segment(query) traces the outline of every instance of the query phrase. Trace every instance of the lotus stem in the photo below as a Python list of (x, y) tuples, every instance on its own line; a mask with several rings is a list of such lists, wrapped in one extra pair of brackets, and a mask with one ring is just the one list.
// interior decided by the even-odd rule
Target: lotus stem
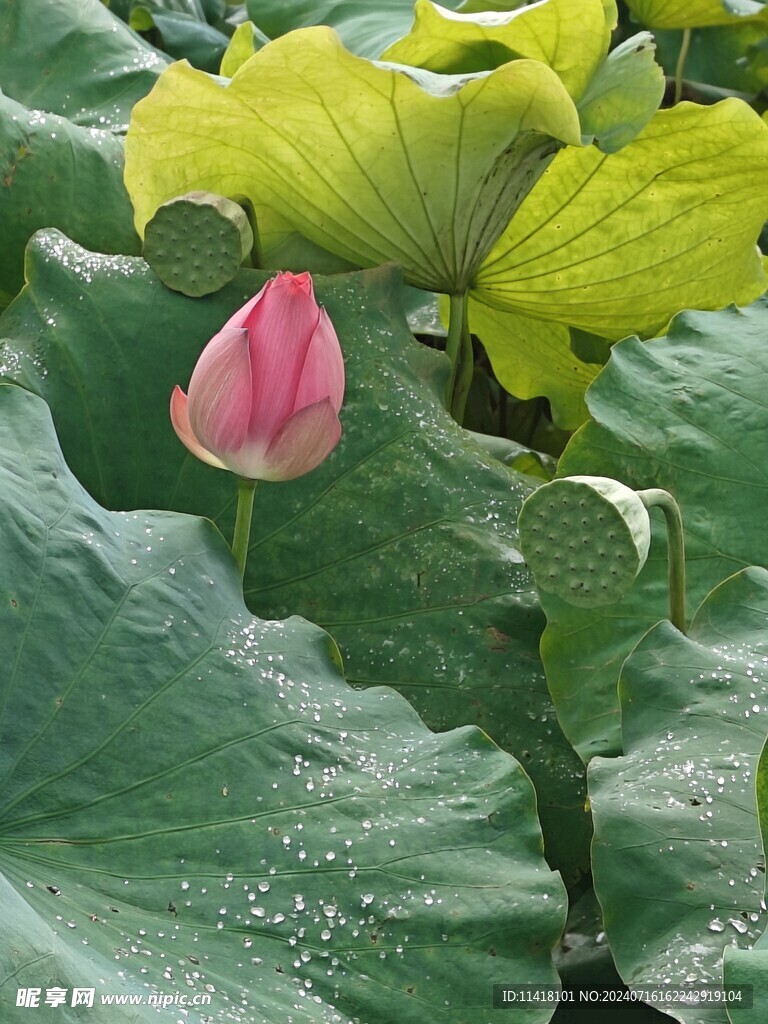
[(249, 546), (253, 506), (256, 480), (239, 478), (238, 483), (238, 500), (236, 518), (232, 546), (232, 551), (240, 571), (241, 579), (244, 578)]
[(684, 76), (684, 71), (690, 45), (691, 37), (691, 28), (684, 28), (682, 35), (681, 46), (676, 66), (674, 84), (674, 94), (673, 99), (675, 106), (681, 101)]
[(471, 338), (468, 322), (468, 292), (450, 295), (449, 325), (446, 346), (446, 353), (450, 359), (452, 368), (446, 396), (446, 407), (459, 424), (463, 424), (474, 368), (474, 362)]
[(653, 488), (636, 492), (647, 509), (659, 507), (665, 516), (668, 540), (669, 586), (669, 619), (681, 633), (686, 633), (685, 582), (685, 560), (683, 526), (680, 508), (670, 493), (662, 489)]
[(250, 254), (249, 253), (250, 266), (255, 269), (261, 269), (263, 265), (263, 260), (258, 222), (253, 204), (248, 198), (240, 198), (239, 201), (245, 212), (251, 228), (253, 236), (253, 242)]

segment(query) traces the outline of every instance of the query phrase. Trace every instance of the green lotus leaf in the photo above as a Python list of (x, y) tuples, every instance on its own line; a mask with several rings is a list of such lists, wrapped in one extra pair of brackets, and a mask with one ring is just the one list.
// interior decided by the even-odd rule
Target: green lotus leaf
[(481, 340), (499, 382), (511, 394), (524, 400), (543, 395), (549, 399), (555, 424), (565, 430), (574, 430), (589, 418), (583, 394), (601, 367), (583, 362), (572, 352), (569, 328), (564, 325), (535, 319), (523, 315), (497, 310), (477, 301), (469, 301), (469, 327)]
[[(768, 1010), (768, 943), (765, 932), (750, 950), (746, 950), (733, 946), (726, 948), (724, 955), (724, 985), (737, 993), (741, 991), (746, 998), (742, 1000), (736, 993), (728, 1009), (728, 1020), (733, 1024), (764, 1024)], [(739, 1004), (746, 1001), (749, 996), (751, 1004), (746, 1009)]]
[[(95, 987), (98, 993), (211, 994), (210, 1017), (256, 1023), (289, 1019), (306, 1024), (344, 1019), (465, 1022), (490, 1021), (490, 985), (513, 975), (555, 984), (550, 950), (566, 918), (563, 886), (544, 864), (533, 788), (520, 766), (475, 727), (433, 735), (403, 698), (388, 689), (354, 692), (339, 675), (335, 648), (328, 635), (300, 619), (265, 622), (248, 614), (230, 551), (210, 521), (164, 512), (109, 512), (99, 507), (67, 470), (44, 402), (18, 387), (0, 386), (0, 549), (4, 568), (0, 609), (3, 768), (0, 852), (4, 915), (0, 952), (0, 1006), (7, 1021), (19, 986)], [(147, 1005), (109, 1012), (109, 1020), (157, 1020), (157, 1009)], [(66, 1006), (38, 1010), (41, 1020), (81, 1020), (80, 1011)], [(538, 1010), (525, 1019), (545, 1023), (552, 1012)]]
[(413, 16), (413, 0), (389, 0), (386, 4), (374, 3), (369, 0), (245, 0), (249, 17), (272, 39), (299, 29), (323, 25), (331, 27), (336, 31), (349, 51), (370, 59), (377, 59), (389, 43), (407, 31)]
[(600, 150), (606, 153), (614, 153), (631, 143), (653, 117), (663, 97), (665, 85), (663, 70), (655, 61), (655, 43), (649, 33), (641, 33), (626, 40), (609, 54), (593, 76), (579, 100), (578, 107), (584, 137), (593, 136)]
[[(750, 994), (752, 1006), (742, 1012), (739, 995), (735, 995), (729, 1018), (731, 1024), (735, 1021), (744, 1024), (762, 1024), (768, 1012), (768, 935), (765, 931), (751, 949), (746, 950), (731, 946), (725, 950), (724, 963), (724, 985), (728, 988)], [(758, 766), (756, 782), (758, 807), (764, 855), (768, 845), (768, 742), (764, 745)]]
[[(682, 510), (687, 558), (687, 598), (692, 611), (718, 582), (749, 564), (768, 564), (768, 536), (755, 510), (763, 507), (766, 479), (763, 439), (768, 428), (764, 396), (768, 390), (768, 354), (763, 341), (768, 327), (768, 305), (764, 298), (747, 308), (712, 312), (687, 312), (676, 317), (666, 337), (643, 343), (633, 337), (613, 347), (610, 360), (588, 392), (587, 403), (593, 420), (573, 437), (558, 465), (558, 475), (600, 475), (620, 480), (634, 489), (660, 487), (674, 494)], [(621, 751), (621, 742), (616, 684), (622, 662), (648, 628), (668, 615), (666, 538), (660, 513), (652, 513), (654, 537), (648, 561), (625, 599), (603, 612), (581, 611), (546, 594), (540, 595), (549, 621), (541, 644), (548, 680), (563, 728), (585, 760), (595, 754)]]
[(473, 295), (491, 306), (573, 325), (615, 340), (635, 332), (649, 336), (663, 328), (674, 313), (684, 308), (714, 309), (732, 302), (749, 303), (765, 290), (766, 278), (755, 242), (768, 213), (768, 127), (745, 103), (732, 99), (707, 108), (685, 103), (658, 113), (638, 137), (618, 153), (605, 155), (593, 147), (561, 151), (519, 210), (479, 270)]
[(756, 793), (764, 851), (768, 849), (768, 742), (763, 749), (758, 768), (756, 779)]
[(768, 13), (764, 5), (754, 0), (626, 0), (627, 6), (635, 19), (642, 24), (651, 28), (664, 29), (678, 29), (730, 25), (741, 21), (765, 18)]
[(142, 40), (98, 0), (24, 0), (0, 4), (0, 51), (3, 55), (0, 71), (0, 88), (15, 100), (29, 107), (61, 115), (76, 124), (90, 127), (126, 129), (133, 103), (147, 94), (168, 62), (167, 58)]
[[(751, 989), (752, 1005), (748, 1010), (740, 1010), (738, 997), (733, 1003), (733, 1012), (729, 1014), (729, 1020), (733, 1023), (734, 1017), (743, 1024), (762, 1024), (768, 1012), (768, 935), (765, 931), (749, 951), (733, 947), (726, 949), (724, 961), (724, 983), (726, 987)], [(764, 745), (758, 764), (755, 781), (758, 812), (764, 856), (768, 846), (768, 740)], [(761, 663), (765, 663), (765, 655), (761, 654)]]
[(156, 31), (161, 36), (163, 50), (171, 57), (177, 59), (187, 58), (195, 67), (213, 73), (218, 72), (222, 58), (228, 46), (229, 37), (206, 21), (202, 9), (176, 10), (165, 4), (141, 1), (133, 5), (129, 19), (129, 26), (139, 32)]
[[(593, 889), (591, 888), (570, 904), (566, 928), (559, 947), (555, 954), (555, 962), (564, 986), (572, 986), (607, 989), (621, 989), (622, 983), (616, 971), (605, 936), (601, 910)], [(636, 1015), (638, 1011), (648, 1012), (644, 1004), (622, 1006), (622, 1021), (628, 1024), (648, 1024), (649, 1017)], [(574, 1018), (566, 1017), (567, 1024), (587, 1024), (591, 1020), (599, 1020), (595, 1006), (577, 1006)]]
[[(701, 102), (711, 102), (708, 97), (720, 98), (735, 93), (749, 99), (768, 82), (768, 74), (763, 47), (767, 38), (764, 19), (737, 19), (726, 26), (715, 26), (691, 29), (690, 39), (684, 63), (685, 92), (691, 98), (701, 94)], [(676, 75), (684, 33), (679, 30), (654, 30), (657, 49), (657, 59), (670, 77)]]
[(407, 281), (427, 290), (461, 293), (514, 211), (563, 143), (581, 144), (577, 110), (554, 71), (537, 61), (518, 61), (477, 76), (441, 76), (417, 69), (377, 65), (346, 52), (333, 30), (318, 27), (292, 33), (268, 44), (243, 65), (227, 87), (181, 62), (168, 69), (148, 98), (136, 105), (126, 143), (126, 183), (135, 207), (139, 232), (159, 204), (176, 195), (198, 189), (251, 199), (256, 210), (265, 253), (284, 239), (286, 222), (314, 243), (362, 267), (396, 260), (402, 267)]
[(578, 101), (607, 54), (612, 30), (617, 22), (616, 4), (610, 0), (549, 0), (505, 13), (455, 13), (428, 0), (416, 0), (414, 9), (415, 19), (411, 32), (386, 50), (381, 59), (422, 67), (444, 74), (464, 74), (491, 69), (511, 60), (529, 58), (545, 63), (556, 72), (572, 97)]
[(577, 357), (583, 362), (595, 364), (601, 367), (606, 364), (610, 356), (612, 345), (610, 341), (597, 335), (574, 328), (570, 329), (570, 342), (572, 350)]
[[(5, 306), (23, 285), (23, 258), (25, 245), (37, 228), (54, 226), (63, 230), (82, 243), (102, 252), (139, 253), (142, 246), (133, 226), (132, 208), (122, 181), (124, 161), (122, 141), (111, 132), (74, 125), (62, 117), (27, 108), (0, 93), (0, 222), (3, 226), (3, 244), (0, 248), (0, 307)], [(99, 204), (94, 204), (93, 195), (99, 195)]]
[[(624, 664), (619, 685), (624, 755), (618, 758), (594, 758), (588, 772), (590, 800), (596, 826), (592, 854), (595, 889), (603, 910), (606, 934), (622, 979), (640, 989), (722, 984), (723, 951), (730, 946), (750, 947), (764, 931), (767, 917), (763, 900), (765, 866), (758, 822), (754, 779), (758, 759), (768, 733), (768, 658), (765, 653), (765, 624), (768, 613), (768, 571), (751, 567), (729, 578), (709, 595), (693, 619), (687, 638), (665, 621), (648, 631)], [(712, 1024), (728, 1021), (724, 1008), (702, 1004), (672, 1006), (675, 1018), (688, 1024)]]
[[(319, 469), (300, 480), (257, 488), (251, 551), (245, 584), (247, 602), (257, 614), (274, 619), (297, 613), (328, 627), (343, 652), (348, 680), (358, 686), (392, 685), (403, 693), (435, 730), (476, 723), (524, 764), (536, 787), (549, 858), (571, 880), (588, 866), (589, 818), (584, 812), (585, 787), (582, 766), (558, 726), (537, 651), (544, 618), (517, 545), (516, 518), (531, 482), (495, 461), (449, 418), (442, 405), (448, 366), (444, 356), (414, 342), (400, 310), (400, 276), (389, 268), (330, 279), (315, 278), (316, 293), (336, 326), (346, 358), (347, 383), (341, 444)], [(185, 388), (203, 345), (265, 281), (266, 274), (243, 270), (230, 286), (199, 301), (166, 290), (141, 259), (94, 256), (55, 233), (40, 233), (30, 247), (27, 264), (28, 286), (0, 319), (0, 368), (50, 403), (68, 462), (94, 498), (109, 508), (167, 507), (212, 517), (227, 538), (233, 533), (236, 481), (230, 474), (207, 467), (187, 453), (170, 426), (167, 403), (176, 382)]]
[[(361, 56), (378, 59), (387, 45), (407, 33), (413, 21), (414, 0), (389, 0), (384, 4), (374, 0), (245, 0), (249, 16), (268, 36), (275, 38), (296, 29), (320, 25), (329, 25), (338, 32), (347, 49)], [(507, 11), (519, 5), (520, 0), (482, 0), (479, 9)], [(445, 0), (443, 7), (465, 10), (474, 6), (460, 0)]]

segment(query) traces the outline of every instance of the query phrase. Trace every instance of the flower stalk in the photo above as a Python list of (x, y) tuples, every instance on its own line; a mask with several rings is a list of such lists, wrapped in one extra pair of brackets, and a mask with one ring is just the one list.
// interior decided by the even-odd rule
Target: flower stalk
[(682, 35), (681, 46), (675, 71), (673, 104), (676, 105), (681, 101), (683, 88), (685, 67), (691, 40), (691, 28), (685, 28)]
[(683, 524), (679, 506), (670, 493), (662, 489), (654, 488), (636, 492), (647, 509), (659, 508), (665, 516), (668, 540), (669, 619), (684, 635), (686, 631), (686, 608), (685, 595), (686, 577)]
[(236, 519), (231, 547), (240, 572), (241, 579), (244, 578), (249, 546), (256, 480), (238, 478), (238, 497)]
[(474, 358), (468, 320), (468, 291), (450, 295), (449, 321), (446, 352), (451, 363), (451, 373), (448, 384), (446, 399), (446, 407), (458, 424), (463, 424), (468, 397), (472, 382), (474, 367)]

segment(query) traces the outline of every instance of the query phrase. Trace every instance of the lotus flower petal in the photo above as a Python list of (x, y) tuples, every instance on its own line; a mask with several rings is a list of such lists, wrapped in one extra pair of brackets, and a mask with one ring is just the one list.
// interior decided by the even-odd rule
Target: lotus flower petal
[(240, 328), (224, 328), (208, 344), (201, 355), (190, 380), (188, 396), (190, 422), (194, 435), (203, 446), (227, 463), (227, 454), (239, 450), (247, 438), (248, 421), (251, 413), (251, 365), (247, 330)]
[(171, 422), (178, 437), (191, 453), (201, 460), (218, 468), (227, 468), (223, 462), (201, 445), (194, 435), (189, 421), (187, 396), (177, 384), (171, 396), (170, 410)]
[(319, 322), (311, 340), (304, 364), (294, 404), (296, 410), (314, 403), (328, 396), (337, 414), (343, 401), (345, 382), (344, 364), (335, 331), (325, 310), (321, 308)]
[[(255, 304), (243, 322), (249, 333), (253, 378), (253, 401), (248, 429), (249, 438), (262, 437), (270, 440), (296, 408), (296, 398), (307, 354), (319, 321), (320, 311), (310, 286), (307, 291), (306, 274), (297, 278), (283, 273), (270, 283), (272, 287), (263, 292), (261, 301)], [(322, 397), (329, 395), (327, 389)]]
[(293, 479), (309, 472), (320, 464), (336, 446), (341, 435), (341, 424), (330, 400), (326, 399), (300, 409), (287, 420), (273, 440), (266, 453), (265, 460), (267, 467), (262, 479), (283, 480)]

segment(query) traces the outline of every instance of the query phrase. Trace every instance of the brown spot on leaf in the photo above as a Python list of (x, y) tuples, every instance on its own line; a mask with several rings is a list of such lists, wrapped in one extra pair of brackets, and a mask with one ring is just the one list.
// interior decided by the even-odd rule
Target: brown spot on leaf
[(510, 636), (492, 626), (490, 626), (485, 630), (489, 641), (490, 650), (498, 652), (505, 653), (509, 650)]

